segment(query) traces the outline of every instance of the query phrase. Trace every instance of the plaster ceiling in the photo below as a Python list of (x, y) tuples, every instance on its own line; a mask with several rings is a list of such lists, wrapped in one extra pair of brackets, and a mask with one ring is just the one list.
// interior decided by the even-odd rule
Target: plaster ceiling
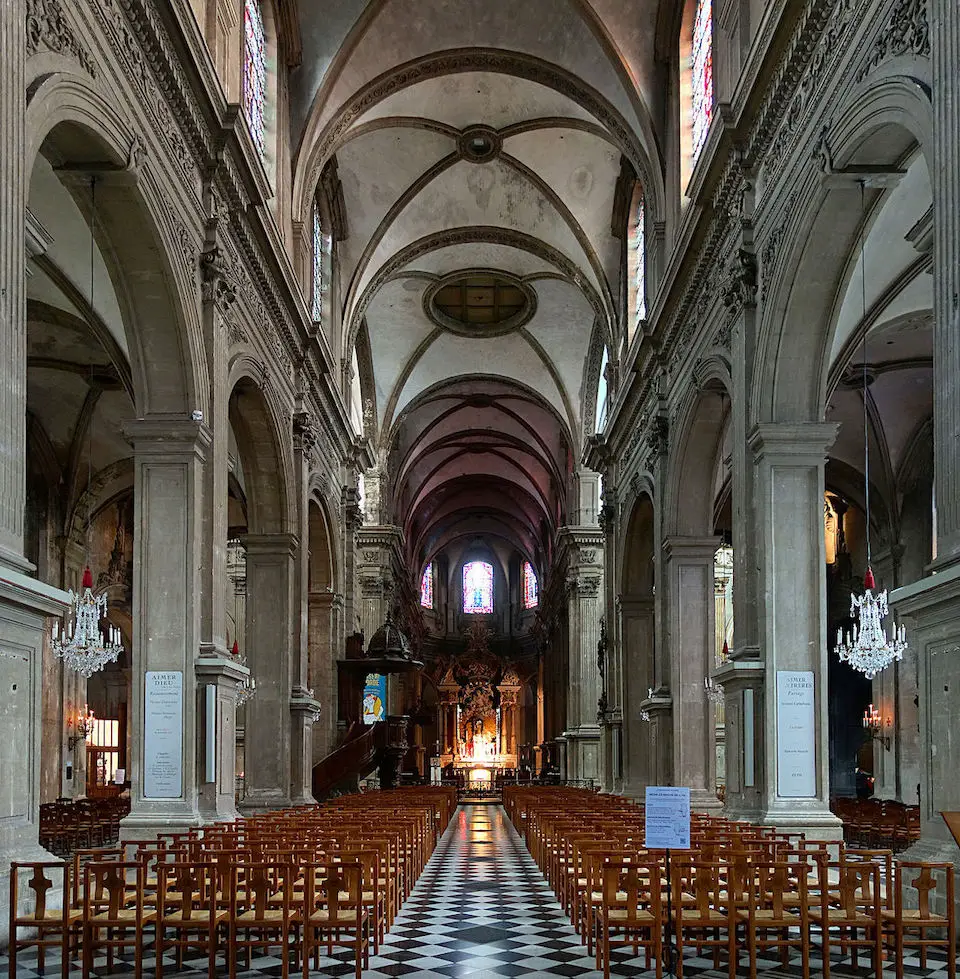
[[(545, 552), (573, 481), (564, 474), (592, 426), (603, 345), (616, 357), (623, 239), (611, 230), (616, 185), (625, 159), (640, 174), (660, 173), (656, 133), (663, 114), (651, 114), (657, 76), (653, 55), (660, 0), (645, 0), (627, 15), (617, 3), (582, 0), (458, 0), (376, 0), (315, 5), (300, 1), (303, 59), (292, 80), (295, 198), (308, 204), (322, 165), (335, 157), (342, 194), (344, 235), (337, 243), (344, 362), (359, 339), (370, 357), (360, 358), (362, 399), (375, 408), (379, 451), (403, 458), (403, 469), (391, 465), (390, 519), (407, 528), (412, 558), (461, 535), (499, 535), (526, 555)], [(431, 318), (424, 306), (442, 277), (470, 271), (511, 277), (534, 295), (537, 309), (528, 322), (500, 335), (462, 336)], [(458, 409), (445, 416), (441, 443), (426, 433), (440, 392)], [(467, 134), (480, 126), (492, 150), (474, 159)], [(474, 396), (507, 398), (510, 412), (497, 411)], [(515, 431), (514, 415), (536, 423)], [(554, 476), (544, 483), (548, 456)]]

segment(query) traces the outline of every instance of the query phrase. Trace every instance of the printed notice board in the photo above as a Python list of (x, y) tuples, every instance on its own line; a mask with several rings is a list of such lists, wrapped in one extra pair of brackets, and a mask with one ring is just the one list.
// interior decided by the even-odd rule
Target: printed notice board
[(168, 799), (181, 797), (183, 792), (182, 746), (183, 736), (183, 671), (146, 671), (145, 676), (144, 715), (144, 753), (143, 794), (145, 799)]
[(816, 765), (814, 671), (777, 671), (777, 795), (786, 798), (816, 798)]
[(690, 849), (690, 787), (647, 786), (645, 798), (645, 846), (652, 849)]

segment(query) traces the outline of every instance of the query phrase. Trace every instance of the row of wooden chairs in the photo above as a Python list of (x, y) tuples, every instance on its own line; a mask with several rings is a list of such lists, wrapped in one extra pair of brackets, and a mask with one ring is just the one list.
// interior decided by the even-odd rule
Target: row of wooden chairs
[[(164, 956), (173, 951), (181, 968), (185, 954), (205, 950), (209, 979), (225, 972), (235, 978), (239, 954), (245, 954), (248, 969), (253, 950), (279, 948), (284, 979), (299, 962), (308, 977), (311, 957), (317, 965), (321, 948), (352, 947), (357, 978), (368, 963), (371, 946), (377, 952), (402, 903), (412, 890), (455, 806), (454, 793), (439, 786), (342, 796), (328, 805), (290, 809), (141, 840), (126, 840), (121, 846), (76, 850), (72, 861), (11, 864), (9, 976), (15, 979), (18, 952), (35, 945), (41, 971), (47, 949), (60, 948), (63, 979), (67, 979), (72, 960), (79, 955), (84, 979), (90, 977), (96, 955), (105, 953), (109, 972), (116, 954), (125, 950), (133, 955), (136, 979), (142, 979), (144, 952), (153, 943), (157, 979), (163, 979)], [(63, 902), (51, 899), (59, 889)]]
[(837, 798), (831, 801), (831, 809), (842, 821), (845, 842), (851, 845), (874, 848), (888, 848), (895, 852), (901, 852), (920, 839), (921, 828), (919, 806), (910, 806), (892, 800)]
[[(756, 977), (759, 956), (772, 949), (786, 966), (791, 955), (799, 955), (804, 979), (808, 977), (816, 942), (825, 979), (829, 979), (832, 953), (849, 954), (855, 967), (858, 955), (866, 952), (879, 979), (886, 945), (894, 955), (898, 979), (903, 979), (905, 951), (917, 948), (924, 968), (929, 947), (947, 951), (949, 979), (955, 979), (954, 872), (951, 864), (895, 862), (891, 849), (859, 849), (807, 840), (801, 835), (694, 813), (691, 825), (691, 850), (666, 853), (645, 846), (644, 807), (623, 798), (565, 789), (505, 787), (504, 806), (597, 964), (609, 976), (611, 947), (626, 945), (644, 951), (648, 969), (652, 960), (659, 978), (667, 951), (666, 932), (669, 927), (677, 948), (676, 974), (682, 978), (684, 949), (712, 950), (716, 969), (725, 953), (730, 979), (735, 979), (739, 947), (748, 949), (751, 977)], [(938, 882), (946, 899), (946, 911), (938, 914), (932, 903)]]
[(64, 800), (40, 805), (39, 842), (47, 851), (67, 858), (76, 849), (110, 845), (119, 838), (120, 821), (129, 811), (129, 800), (117, 798), (92, 800)]

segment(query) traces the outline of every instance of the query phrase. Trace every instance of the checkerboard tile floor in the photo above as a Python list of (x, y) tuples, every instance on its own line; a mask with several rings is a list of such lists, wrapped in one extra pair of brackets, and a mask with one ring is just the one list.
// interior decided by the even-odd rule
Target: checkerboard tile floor
[[(377, 956), (372, 955), (365, 979), (449, 979), (499, 977), (530, 979), (601, 979), (585, 949), (500, 806), (470, 804), (459, 809)], [(686, 955), (683, 974), (689, 979), (727, 979), (725, 962), (717, 973), (712, 960)], [(628, 950), (615, 953), (611, 973), (619, 977), (654, 977), (653, 971), (646, 972), (642, 958), (633, 958)], [(946, 979), (946, 961), (931, 952), (926, 969), (920, 968), (918, 959), (907, 959), (906, 975), (912, 979)], [(349, 951), (334, 958), (321, 958), (318, 979), (354, 975), (354, 965)], [(255, 957), (252, 970), (237, 972), (244, 979), (276, 979), (282, 974), (279, 957)], [(777, 961), (759, 961), (758, 973), (765, 979), (798, 979), (802, 974), (798, 960), (785, 968)], [(164, 979), (205, 979), (206, 959), (188, 960), (179, 973), (165, 960)], [(39, 975), (35, 953), (20, 953), (15, 979), (33, 979)], [(830, 970), (833, 978), (872, 975), (870, 968), (852, 969), (847, 961)], [(48, 955), (46, 976), (59, 975), (59, 960)], [(115, 962), (114, 973), (133, 973), (133, 961)], [(144, 961), (144, 977), (154, 975), (155, 961), (149, 954)], [(94, 963), (97, 977), (106, 975), (104, 959)], [(745, 952), (740, 963), (740, 974), (749, 975)], [(6, 974), (9, 962), (0, 956), (0, 977)], [(893, 977), (892, 962), (884, 970)], [(815, 970), (811, 979), (822, 979)]]

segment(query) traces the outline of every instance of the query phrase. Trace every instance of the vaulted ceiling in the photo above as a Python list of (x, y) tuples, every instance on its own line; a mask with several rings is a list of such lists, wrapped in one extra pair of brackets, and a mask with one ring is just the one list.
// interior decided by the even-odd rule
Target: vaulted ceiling
[[(658, 17), (670, 20), (656, 0), (627, 5), (611, 0), (457, 0), (333, 0), (322, 5), (300, 0), (303, 61), (291, 83), (295, 167), (294, 196), (303, 212), (324, 166), (336, 160), (345, 236), (338, 244), (345, 361), (357, 346), (367, 417), (373, 410), (382, 454), (393, 448), (395, 521), (405, 526), (414, 553), (422, 559), (442, 541), (474, 532), (502, 536), (528, 555), (544, 554), (565, 507), (571, 462), (592, 426), (603, 347), (616, 351), (620, 338), (622, 239), (611, 223), (618, 179), (624, 166), (640, 176), (653, 199), (660, 194), (662, 104), (658, 105), (655, 51)], [(497, 297), (507, 289), (525, 296), (521, 315), (508, 316)], [(459, 295), (457, 316), (446, 315), (434, 299)]]

